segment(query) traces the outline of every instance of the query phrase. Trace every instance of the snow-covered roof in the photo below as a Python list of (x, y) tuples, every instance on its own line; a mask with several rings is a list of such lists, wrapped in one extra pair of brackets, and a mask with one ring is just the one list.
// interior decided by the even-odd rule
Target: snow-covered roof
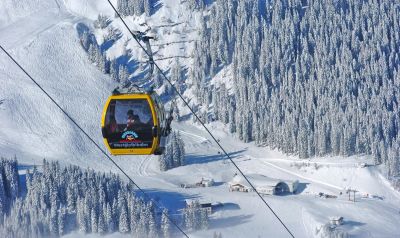
[[(270, 178), (266, 176), (259, 174), (248, 174), (246, 176), (255, 187), (265, 187), (267, 186), (272, 187), (277, 185), (280, 181), (276, 179)], [(231, 185), (240, 184), (245, 186), (250, 187), (249, 183), (245, 180), (243, 176), (239, 175), (235, 175), (229, 184)]]
[(332, 216), (334, 217), (330, 217), (329, 216), (330, 220), (336, 221), (343, 220), (343, 217), (341, 216)]
[[(261, 187), (273, 187), (277, 186), (277, 184), (281, 182), (285, 182), (286, 184), (290, 185), (298, 181), (286, 181), (278, 179), (268, 177), (264, 175), (260, 174), (247, 174), (246, 176), (250, 181), (256, 188)], [(243, 176), (239, 175), (235, 175), (231, 181), (228, 183), (231, 185), (241, 184), (247, 187), (250, 187), (249, 183), (245, 180)]]
[(205, 183), (203, 182), (214, 182), (214, 180), (212, 179), (206, 179), (202, 178), (203, 179), (199, 182)]

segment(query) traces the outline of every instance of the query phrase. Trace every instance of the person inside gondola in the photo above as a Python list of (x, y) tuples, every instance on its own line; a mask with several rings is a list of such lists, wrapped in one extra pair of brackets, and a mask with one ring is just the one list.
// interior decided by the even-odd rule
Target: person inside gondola
[(111, 116), (110, 119), (110, 121), (108, 125), (108, 131), (110, 134), (117, 133), (119, 131), (118, 126), (118, 125), (114, 116)]
[(141, 123), (139, 116), (133, 113), (133, 110), (129, 109), (131, 110), (128, 110), (127, 115), (128, 116), (126, 128), (125, 127), (124, 131), (128, 130), (132, 130), (135, 126)]

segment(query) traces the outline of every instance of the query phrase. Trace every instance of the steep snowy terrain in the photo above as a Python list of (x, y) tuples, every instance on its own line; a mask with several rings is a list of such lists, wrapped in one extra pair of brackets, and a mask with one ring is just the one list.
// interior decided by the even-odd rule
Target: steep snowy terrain
[[(358, 157), (347, 158), (313, 159), (307, 164), (295, 157), (287, 156), (279, 152), (240, 142), (219, 122), (208, 125), (245, 173), (258, 173), (280, 179), (299, 180), (301, 186), (300, 193), (295, 195), (265, 197), (296, 237), (316, 237), (317, 230), (333, 216), (344, 216), (343, 230), (355, 237), (398, 237), (400, 224), (400, 194), (392, 189), (376, 167), (363, 167), (359, 164), (366, 162)], [(114, 16), (106, 0), (25, 1), (8, 0), (0, 2), (0, 42), (21, 64), (92, 137), (95, 141), (103, 145), (99, 126), (103, 103), (115, 85), (109, 77), (101, 73), (89, 60), (78, 39), (77, 24), (81, 22), (90, 25), (99, 13)], [(174, 129), (179, 130), (186, 143), (188, 165), (165, 172), (159, 172), (156, 156), (123, 156), (114, 158), (137, 183), (162, 204), (176, 212), (184, 206), (184, 198), (195, 198), (225, 205), (212, 214), (209, 230), (189, 233), (189, 237), (211, 237), (215, 231), (222, 233), (223, 237), (289, 237), (281, 226), (254, 193), (229, 192), (228, 183), (236, 172), (233, 166), (218, 153), (218, 149), (202, 129), (189, 121), (173, 124)], [(118, 172), (52, 103), (1, 51), (0, 54), (0, 156), (10, 157), (16, 155), (21, 164), (40, 164), (42, 159), (57, 160), (64, 164), (73, 164), (98, 170)], [(159, 39), (154, 43), (155, 57), (166, 71), (175, 59), (167, 57), (179, 56), (183, 65), (189, 65), (193, 42), (197, 37), (195, 29), (198, 19), (172, 0), (161, 0), (161, 7), (151, 18), (141, 17), (127, 19), (135, 30), (143, 28), (143, 22), (152, 27)], [(180, 187), (180, 183), (195, 182), (202, 178), (212, 178), (217, 182), (215, 187), (186, 189)], [(111, 57), (119, 55), (123, 41), (130, 37), (116, 18), (112, 24), (123, 32), (125, 36), (106, 53)], [(358, 189), (356, 203), (350, 202), (346, 194), (338, 195), (347, 188)], [(231, 77), (229, 69), (225, 69), (211, 81), (216, 84)], [(128, 46), (141, 62), (145, 58), (133, 41), (129, 41)], [(320, 192), (335, 195), (337, 199), (327, 199), (317, 196)], [(82, 234), (72, 234), (67, 237), (80, 237)], [(367, 194), (372, 195), (365, 198), (360, 197)], [(190, 96), (191, 92), (187, 90), (186, 95)], [(114, 234), (109, 237), (120, 237)]]

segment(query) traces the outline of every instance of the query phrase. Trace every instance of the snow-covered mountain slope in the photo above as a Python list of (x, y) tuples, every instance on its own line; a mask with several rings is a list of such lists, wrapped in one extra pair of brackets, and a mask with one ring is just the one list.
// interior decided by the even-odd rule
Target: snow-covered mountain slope
[[(110, 80), (89, 63), (86, 55), (80, 45), (77, 35), (76, 24), (80, 19), (61, 9), (57, 10), (51, 9), (42, 15), (29, 15), (26, 19), (21, 19), (2, 29), (2, 33), (0, 39), (1, 43), (42, 86), (64, 108), (87, 130), (101, 143), (98, 127), (102, 105), (112, 87)], [(8, 151), (4, 151), (2, 156), (22, 153), (30, 157), (69, 160), (78, 160), (75, 164), (96, 165), (96, 163), (85, 161), (85, 157), (95, 157), (96, 153), (82, 136), (52, 102), (2, 53), (0, 68), (0, 72), (2, 80), (1, 95), (3, 102), (0, 113), (1, 123), (0, 137), (1, 143)]]
[(18, 19), (22, 19), (30, 16), (31, 15), (39, 15), (48, 11), (51, 9), (58, 9), (60, 6), (58, 0), (40, 1), (42, 0), (2, 0), (0, 3), (0, 28), (10, 24), (18, 20)]
[[(299, 180), (301, 187), (298, 194), (294, 195), (265, 197), (296, 237), (319, 237), (317, 230), (324, 224), (328, 223), (331, 216), (344, 216), (343, 230), (355, 237), (395, 237), (399, 236), (400, 217), (399, 213), (400, 195), (393, 190), (375, 167), (360, 168), (361, 160), (356, 157), (345, 159), (316, 159), (305, 165), (296, 158), (271, 150), (240, 142), (226, 130), (225, 126), (219, 123), (211, 123), (209, 127), (245, 173), (259, 173), (278, 179)], [(101, 145), (100, 119), (103, 103), (115, 85), (108, 76), (104, 75), (90, 62), (78, 39), (77, 24), (81, 22), (90, 24), (99, 12), (113, 16), (112, 10), (105, 1), (85, 0), (45, 1), (7, 1), (0, 2), (0, 42), (74, 119)], [(231, 164), (218, 154), (218, 150), (203, 130), (187, 121), (173, 124), (175, 130), (179, 130), (186, 143), (187, 165), (164, 172), (159, 171), (156, 156), (123, 156), (114, 158), (137, 183), (162, 204), (174, 211), (184, 207), (184, 199), (195, 198), (225, 205), (211, 214), (210, 230), (189, 233), (190, 237), (211, 237), (215, 231), (222, 233), (223, 237), (288, 237), (281, 226), (254, 193), (229, 192), (228, 183), (236, 172)], [(52, 103), (1, 51), (0, 54), (0, 156), (16, 156), (24, 164), (40, 164), (42, 159), (58, 160), (65, 165), (70, 163), (103, 171), (117, 171)], [(139, 23), (145, 21), (159, 36), (154, 48), (161, 67), (167, 70), (174, 60), (171, 56), (190, 56), (196, 34), (197, 16), (192, 16), (173, 0), (162, 0), (160, 9), (150, 18), (140, 17), (127, 19), (134, 29), (145, 28)], [(123, 38), (107, 51), (109, 57), (118, 56), (124, 41), (130, 37), (116, 18), (111, 24), (124, 32)], [(217, 182), (215, 187), (186, 189), (180, 187), (181, 183), (197, 182), (202, 178), (212, 178)], [(219, 84), (222, 80), (229, 81), (229, 69), (225, 69), (212, 80), (212, 84)], [(146, 59), (132, 40), (127, 44), (139, 61)], [(347, 194), (342, 194), (347, 187), (358, 190), (355, 203), (349, 202)], [(321, 192), (338, 198), (324, 198), (317, 196)], [(190, 65), (190, 57), (182, 59), (183, 65)], [(81, 234), (71, 234), (70, 237), (81, 237)], [(186, 95), (190, 96), (191, 92), (187, 90)], [(115, 234), (110, 237), (120, 236)]]

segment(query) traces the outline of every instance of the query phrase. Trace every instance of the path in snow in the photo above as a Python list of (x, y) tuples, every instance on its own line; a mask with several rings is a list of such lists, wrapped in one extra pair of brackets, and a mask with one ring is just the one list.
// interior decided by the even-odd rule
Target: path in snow
[(40, 34), (50, 29), (61, 22), (69, 22), (74, 23), (78, 22), (81, 18), (68, 13), (65, 9), (61, 8), (55, 9), (40, 10), (40, 12), (36, 12), (24, 18), (18, 20), (7, 26), (0, 29), (1, 32), (0, 37), (0, 44), (5, 48), (9, 50), (14, 48), (19, 47), (30, 42), (34, 39)]

